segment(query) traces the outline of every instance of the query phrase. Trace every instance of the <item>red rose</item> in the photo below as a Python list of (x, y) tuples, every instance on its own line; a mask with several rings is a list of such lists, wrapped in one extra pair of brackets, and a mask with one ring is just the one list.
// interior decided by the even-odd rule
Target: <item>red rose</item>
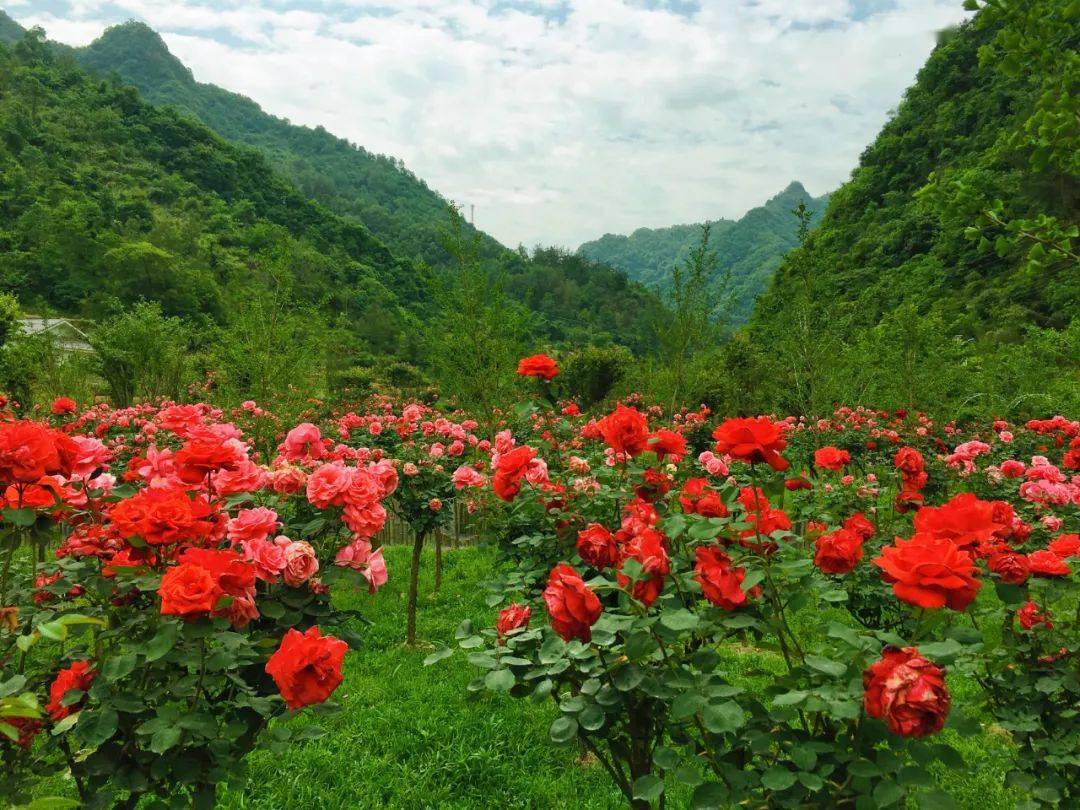
[(786, 446), (782, 427), (766, 416), (750, 418), (731, 418), (726, 420), (714, 430), (713, 437), (717, 441), (715, 449), (718, 454), (727, 454), (736, 459), (749, 463), (766, 463), (777, 471), (786, 471), (790, 463), (779, 454)]
[(1080, 557), (1080, 534), (1062, 534), (1049, 543), (1047, 550), (1059, 557), (1063, 559), (1071, 557)]
[(75, 412), (77, 407), (76, 403), (72, 398), (60, 396), (54, 399), (51, 406), (51, 411), (53, 415), (67, 415)]
[(597, 427), (605, 442), (616, 451), (631, 456), (635, 456), (648, 449), (649, 432), (645, 415), (633, 408), (619, 404), (613, 412), (599, 421)]
[(139, 537), (150, 545), (156, 546), (182, 542), (193, 543), (220, 539), (225, 529), (225, 518), (201, 494), (192, 498), (184, 490), (177, 488), (147, 488), (141, 490), (131, 497), (116, 503), (109, 508), (109, 517), (123, 538)]
[(1032, 575), (1042, 577), (1064, 577), (1070, 575), (1070, 567), (1059, 557), (1049, 550), (1043, 549), (1028, 554), (1028, 561)]
[(911, 447), (903, 447), (894, 455), (894, 466), (901, 474), (904, 479), (914, 479), (925, 471), (925, 462), (919, 451)]
[(600, 524), (592, 523), (578, 534), (577, 543), (577, 550), (579, 555), (586, 564), (598, 569), (602, 569), (616, 566), (619, 561), (619, 550), (613, 533)]
[(709, 486), (707, 477), (687, 479), (679, 496), (679, 501), (684, 513), (691, 514), (697, 514), (707, 517), (724, 517), (729, 514), (728, 509), (716, 491)]
[(527, 627), (531, 617), (531, 607), (514, 603), (500, 611), (496, 625), (496, 630), (500, 638), (504, 637), (514, 630)]
[(602, 612), (602, 606), (597, 596), (587, 587), (582, 579), (570, 565), (559, 564), (551, 572), (543, 596), (553, 629), (565, 642), (576, 638), (586, 642), (591, 641), (591, 627), (599, 618)]
[(1017, 610), (1017, 618), (1022, 628), (1026, 630), (1031, 630), (1039, 626), (1043, 626), (1047, 631), (1053, 628), (1049, 611), (1042, 612), (1034, 602), (1028, 601), (1022, 607)]
[(875, 534), (875, 528), (872, 522), (870, 521), (861, 512), (851, 515), (843, 524), (844, 528), (854, 532), (864, 541), (869, 539)]
[(937, 507), (922, 507), (914, 516), (914, 528), (916, 533), (925, 533), (950, 540), (961, 548), (968, 548), (990, 540), (993, 536), (1008, 527), (1004, 524), (995, 520), (995, 508), (993, 503), (981, 500), (971, 493), (960, 493), (944, 504)]
[(176, 473), (181, 480), (193, 484), (202, 482), (211, 474), (222, 470), (235, 471), (247, 457), (238, 441), (228, 440), (224, 441), (214, 438), (207, 439), (197, 438), (186, 442), (174, 457)]
[(500, 455), (497, 462), (495, 473), (492, 479), (493, 490), (497, 497), (505, 501), (512, 501), (520, 490), (522, 479), (525, 475), (529, 465), (536, 456), (536, 451), (525, 444)]
[(889, 646), (883, 650), (882, 658), (863, 673), (864, 705), (869, 716), (884, 720), (892, 733), (912, 737), (925, 737), (941, 730), (949, 713), (951, 702), (945, 683), (943, 670), (925, 658), (914, 647), (900, 648)]
[(988, 567), (991, 572), (998, 575), (1003, 582), (1016, 585), (1022, 584), (1028, 580), (1031, 572), (1029, 562), (1025, 555), (1009, 550), (1005, 550), (991, 554), (988, 561)]
[[(734, 567), (731, 559), (719, 546), (703, 545), (696, 548), (695, 579), (701, 587), (704, 597), (710, 602), (728, 611), (732, 611), (747, 603), (748, 595), (742, 588), (742, 583), (745, 579), (745, 570), (740, 567)], [(750, 589), (750, 595), (755, 596), (761, 591), (756, 586)]]
[[(236, 626), (242, 626), (259, 615), (254, 605), (256, 566), (231, 550), (220, 550), (189, 548), (180, 555), (178, 565), (169, 569), (163, 577), (158, 592), (162, 599), (161, 610), (162, 614), (194, 618), (210, 614), (228, 616)], [(222, 610), (217, 610), (218, 602), (224, 596), (232, 597), (231, 602)]]
[(783, 510), (774, 508), (759, 488), (744, 487), (740, 490), (739, 501), (747, 513), (746, 519), (754, 527), (740, 532), (740, 543), (748, 548), (767, 553), (771, 553), (776, 550), (776, 544), (769, 540), (761, 540), (769, 537), (774, 531), (789, 531), (792, 527), (791, 519)]
[(939, 608), (946, 605), (951, 609), (962, 611), (971, 603), (982, 583), (974, 577), (976, 567), (970, 554), (960, 549), (950, 540), (927, 534), (916, 533), (911, 539), (896, 538), (894, 546), (883, 547), (880, 556), (873, 561), (884, 573), (886, 580), (892, 583), (894, 594), (902, 601), (926, 609)]
[[(632, 593), (634, 598), (649, 606), (654, 602), (661, 592), (666, 575), (671, 572), (665, 538), (662, 533), (653, 529), (643, 529), (632, 537), (622, 549), (622, 562), (632, 558), (641, 565), (644, 576), (635, 582)], [(630, 582), (630, 578), (619, 572), (616, 577), (620, 587), (626, 587)]]
[(657, 458), (661, 461), (669, 460), (677, 465), (685, 456), (687, 452), (687, 443), (685, 437), (680, 433), (666, 429), (661, 429), (654, 432), (648, 441), (648, 449), (656, 454)]
[(830, 574), (843, 574), (848, 573), (854, 569), (863, 556), (862, 539), (858, 534), (846, 528), (842, 528), (833, 532), (820, 536), (815, 542), (815, 553), (813, 561), (823, 572)]
[(290, 628), (282, 639), (279, 647), (266, 663), (265, 670), (274, 680), (289, 709), (296, 710), (308, 705), (321, 703), (329, 697), (343, 680), (342, 671), (343, 660), (348, 647), (346, 643), (332, 636), (321, 636), (317, 626), (313, 626), (303, 633)]
[(200, 566), (180, 564), (169, 569), (164, 575), (157, 592), (161, 598), (161, 614), (166, 615), (175, 615), (191, 618), (207, 615), (216, 608), (218, 602), (224, 594), (212, 572)]
[(798, 477), (794, 478), (786, 479), (784, 483), (785, 488), (789, 491), (808, 490), (812, 489), (812, 485), (810, 481), (802, 477)]
[(21, 420), (9, 422), (0, 422), (0, 480), (10, 483), (35, 483), (45, 476), (56, 474), (69, 477), (80, 453), (79, 447), (71, 437), (46, 425), (37, 422)]
[(836, 471), (841, 469), (845, 466), (850, 463), (851, 459), (848, 451), (829, 446), (817, 449), (814, 454), (814, 463), (818, 468), (827, 470)]
[(544, 354), (537, 354), (520, 360), (517, 369), (517, 374), (521, 376), (534, 377), (548, 381), (554, 378), (559, 372), (555, 360)]
[(50, 687), (49, 692), (50, 699), (45, 708), (54, 721), (62, 720), (76, 710), (79, 704), (63, 706), (62, 700), (69, 691), (77, 690), (86, 692), (96, 676), (97, 672), (89, 661), (76, 661), (70, 667), (60, 670)]

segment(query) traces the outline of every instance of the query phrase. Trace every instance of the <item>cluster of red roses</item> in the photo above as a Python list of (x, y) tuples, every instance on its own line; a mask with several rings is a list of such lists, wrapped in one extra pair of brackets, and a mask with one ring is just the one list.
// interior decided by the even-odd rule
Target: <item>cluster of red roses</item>
[[(282, 535), (281, 509), (296, 511), (296, 497), (305, 498), (304, 508), (338, 510), (351, 539), (336, 551), (335, 564), (361, 572), (372, 592), (386, 582), (386, 564), (371, 542), (387, 518), (382, 503), (397, 486), (398, 472), (388, 459), (371, 450), (331, 445), (314, 425), (305, 422), (288, 432), (271, 463), (262, 465), (242, 432), (208, 404), (143, 406), (118, 411), (100, 404), (74, 419), (75, 403), (59, 402), (52, 408), (59, 427), (28, 420), (0, 421), (0, 480), (8, 509), (35, 510), (30, 520), (63, 522), (67, 528), (54, 552), (58, 560), (98, 561), (97, 574), (113, 583), (112, 608), (137, 612), (147, 604), (135, 582), (156, 581), (155, 613), (189, 621), (223, 616), (238, 631), (260, 620), (258, 583), (327, 594), (318, 575), (321, 559), (313, 543)], [(312, 627), (302, 634), (290, 628), (265, 666), (290, 709), (325, 700), (339, 683), (346, 644)], [(86, 703), (86, 694), (101, 670), (101, 662), (87, 659), (62, 667), (51, 681), (46, 712), (53, 721), (61, 721)], [(36, 574), (33, 603), (43, 605), (67, 599), (64, 610), (87, 610), (80, 601), (87, 592), (79, 582), (61, 594), (53, 587), (65, 574), (44, 568)], [(0, 593), (5, 632), (17, 632), (32, 618), (26, 610), (3, 604), (6, 593)], [(10, 717), (2, 721), (19, 729), (20, 743), (27, 747), (42, 721), (27, 717)], [(248, 504), (259, 498), (272, 506)], [(17, 544), (9, 544), (4, 551), (10, 556)]]
[[(1068, 556), (1080, 556), (1076, 535), (1060, 535), (1044, 548), (1026, 552), (1016, 549), (1032, 532), (1006, 500), (986, 501), (967, 491), (938, 506), (923, 505), (929, 476), (923, 453), (912, 446), (902, 446), (891, 459), (899, 475), (895, 507), (898, 515), (915, 508), (910, 536), (880, 546), (872, 563), (898, 600), (923, 609), (947, 608), (962, 611), (972, 602), (981, 585), (980, 563), (1004, 582), (1021, 583), (1029, 576), (1060, 577), (1069, 575)], [(881, 412), (848, 409), (839, 412), (842, 425), (756, 417), (724, 420), (713, 432), (714, 446), (698, 456), (698, 463), (711, 476), (726, 477), (730, 501), (708, 476), (694, 475), (684, 479), (676, 499), (682, 514), (741, 523), (692, 548), (693, 577), (706, 601), (729, 612), (741, 608), (761, 594), (759, 585), (743, 586), (748, 572), (731, 547), (767, 557), (777, 551), (777, 540), (794, 529), (787, 510), (774, 505), (749, 474), (759, 464), (783, 473), (791, 466), (784, 454), (789, 434), (822, 430), (871, 432), (875, 438), (863, 442), (867, 452), (876, 451), (879, 438), (893, 445), (902, 441), (906, 415), (890, 416), (888, 427), (878, 427)], [(622, 403), (605, 417), (586, 422), (553, 461), (571, 479), (545, 475), (535, 482), (540, 500), (572, 515), (576, 498), (591, 499), (599, 489), (581, 441), (602, 440), (607, 467), (636, 463), (634, 498), (622, 508), (621, 524), (614, 531), (595, 521), (577, 530), (574, 550), (581, 563), (599, 573), (613, 570), (617, 584), (647, 610), (676, 576), (670, 541), (661, 527), (660, 502), (668, 515), (673, 504), (666, 497), (680, 475), (676, 467), (688, 453), (687, 438), (679, 428), (650, 430), (648, 414)], [(864, 674), (864, 701), (867, 714), (884, 720), (893, 733), (918, 737), (939, 731), (951, 706), (942, 670), (914, 648), (888, 648)], [(552, 629), (564, 640), (590, 641), (593, 628), (611, 601), (592, 589), (573, 564), (563, 561), (550, 570), (542, 596)], [(853, 511), (835, 527), (809, 522), (803, 534), (813, 541), (813, 564), (831, 577), (851, 574), (863, 560), (878, 528), (862, 511)], [(852, 450), (827, 444), (811, 452), (818, 478), (805, 473), (789, 491), (811, 498), (834, 497), (857, 485), (853, 473), (829, 480), (822, 473), (845, 473), (853, 458)], [(496, 455), (493, 489), (500, 499), (509, 501), (518, 496), (538, 453), (523, 445)], [(516, 602), (501, 612), (496, 628), (500, 638), (528, 626), (532, 609)], [(1031, 601), (1016, 614), (1022, 628), (1051, 627), (1049, 614)], [(881, 483), (870, 473), (856, 486), (871, 515), (878, 519), (875, 501)], [(926, 438), (933, 424), (920, 415), (913, 438)], [(658, 465), (641, 465), (640, 457), (651, 450)], [(748, 465), (738, 475), (730, 471), (736, 461)], [(542, 439), (555, 444), (546, 422)], [(1056, 519), (1042, 518), (1047, 528), (1059, 525)], [(949, 448), (939, 441), (942, 458)]]

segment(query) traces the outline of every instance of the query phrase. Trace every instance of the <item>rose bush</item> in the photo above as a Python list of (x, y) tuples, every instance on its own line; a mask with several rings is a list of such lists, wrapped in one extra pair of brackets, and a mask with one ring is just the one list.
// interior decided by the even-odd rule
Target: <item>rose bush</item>
[(29, 782), (57, 769), (68, 770), (86, 806), (135, 805), (143, 795), (210, 808), (220, 784), (242, 778), (244, 756), (260, 743), (275, 749), (321, 733), (317, 727), (273, 724), (283, 714), (313, 705), (319, 710), (341, 682), (345, 650), (358, 637), (352, 626), (353, 613), (336, 608), (329, 598), (329, 584), (351, 575), (374, 591), (386, 578), (385, 564), (370, 542), (380, 527), (381, 503), (392, 494), (397, 480), (392, 465), (368, 452), (327, 442), (313, 424), (300, 425), (285, 436), (273, 458), (263, 460), (235, 424), (209, 405), (163, 405), (114, 410), (101, 405), (76, 418), (70, 408), (54, 409), (60, 427), (24, 420), (0, 422), (0, 475), (4, 489), (0, 589), (4, 621), (0, 629), (0, 756), (7, 774), (0, 795), (12, 802), (25, 801)]
[[(690, 454), (703, 414), (679, 414), (672, 420), (630, 401), (596, 421), (568, 409), (530, 410), (501, 440), (491, 494), (492, 527), (507, 565), (490, 601), (506, 605), (492, 629), (463, 623), (456, 641), (483, 674), (469, 686), (557, 704), (550, 734), (555, 743), (578, 743), (598, 760), (632, 806), (660, 804), (669, 790), (689, 791), (695, 806), (898, 806), (912, 798), (925, 807), (949, 806), (948, 779), (930, 776), (929, 763), (963, 768), (963, 757), (941, 730), (970, 735), (991, 722), (1014, 740), (1021, 754), (1011, 780), (1039, 804), (1075, 801), (1080, 752), (1076, 562), (1075, 532), (1080, 481), (1064, 472), (1078, 424), (1061, 419), (963, 432), (921, 416), (842, 408), (831, 420), (728, 419), (718, 422), (713, 447)], [(971, 699), (955, 700), (952, 686), (959, 677), (981, 687)], [(526, 470), (542, 463), (545, 475), (529, 480)], [(452, 654), (448, 648), (428, 657), (432, 663)], [(1056, 467), (1049, 459), (1050, 446), (1063, 457)]]

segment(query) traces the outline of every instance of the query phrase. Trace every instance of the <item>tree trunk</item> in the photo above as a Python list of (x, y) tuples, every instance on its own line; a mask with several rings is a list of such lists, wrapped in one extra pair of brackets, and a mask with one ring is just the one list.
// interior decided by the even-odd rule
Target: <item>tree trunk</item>
[(415, 647), (416, 635), (416, 622), (418, 579), (422, 552), (425, 536), (421, 533), (417, 533), (414, 537), (413, 545), (412, 564), (410, 574), (407, 614), (407, 634), (406, 645)]
[(441, 588), (442, 576), (442, 563), (443, 541), (442, 531), (435, 532), (435, 560), (434, 583), (434, 594), (438, 594)]

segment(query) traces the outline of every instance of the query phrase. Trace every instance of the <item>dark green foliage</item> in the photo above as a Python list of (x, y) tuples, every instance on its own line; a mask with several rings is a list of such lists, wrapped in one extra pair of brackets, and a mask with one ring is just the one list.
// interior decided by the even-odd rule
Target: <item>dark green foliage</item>
[[(380, 351), (388, 341), (396, 349), (410, 312), (423, 310), (426, 283), (418, 269), (398, 260), (365, 227), (343, 220), (311, 202), (273, 172), (257, 152), (230, 145), (198, 123), (142, 102), (134, 89), (91, 80), (67, 56), (58, 55), (34, 34), (0, 53), (0, 248), (0, 286), (18, 293), (23, 301), (101, 318), (144, 298), (159, 301), (164, 312), (204, 326), (224, 318), (223, 290), (287, 285), (298, 301), (341, 316)], [(378, 331), (373, 333), (371, 313), (378, 313)]]
[(571, 399), (581, 407), (590, 407), (603, 401), (619, 383), (629, 376), (633, 363), (633, 357), (628, 350), (620, 346), (601, 347), (587, 346), (570, 354), (561, 360), (558, 381), (559, 393)]
[[(351, 362), (392, 354), (415, 363), (420, 346), (412, 315), (430, 316), (431, 264), (440, 272), (454, 264), (442, 241), (448, 203), (392, 158), (374, 155), (323, 130), (295, 126), (263, 112), (253, 101), (220, 88), (195, 82), (189, 70), (169, 53), (158, 35), (141, 23), (113, 27), (90, 46), (80, 49), (37, 42), (35, 59), (74, 77), (76, 63), (103, 78), (70, 90), (67, 109), (95, 127), (90, 136), (107, 158), (106, 165), (65, 174), (62, 187), (53, 189), (54, 204), (42, 205), (43, 184), (32, 184), (23, 196), (25, 206), (38, 202), (33, 229), (49, 236), (50, 245), (27, 245), (51, 271), (0, 262), (0, 283), (25, 295), (50, 287), (49, 300), (63, 310), (109, 311), (145, 298), (161, 301), (165, 313), (222, 321), (222, 291), (244, 276), (244, 285), (258, 289), (275, 284), (280, 270), (292, 273), (291, 291), (300, 304), (314, 304), (333, 317), (343, 316), (359, 342)], [(462, 222), (462, 229), (478, 239), (477, 258), (491, 273), (505, 275), (507, 294), (537, 312), (529, 327), (533, 338), (574, 344), (618, 342), (643, 352), (649, 348), (648, 316), (660, 308), (655, 296), (611, 269), (554, 251), (541, 251), (534, 261)], [(23, 104), (58, 103), (55, 84), (38, 79), (23, 91)], [(95, 111), (89, 118), (81, 107), (110, 105), (112, 96), (124, 97), (138, 114)], [(116, 239), (92, 235), (118, 214), (125, 225)], [(114, 85), (130, 81), (147, 100), (174, 108), (161, 110), (136, 103), (134, 93)], [(125, 198), (103, 206), (88, 179)], [(21, 154), (25, 138), (18, 129), (5, 137), (13, 156)], [(82, 148), (84, 123), (73, 129), (80, 145), (76, 163), (93, 151)], [(112, 191), (116, 171), (126, 174), (123, 193)], [(43, 159), (53, 145), (69, 147), (58, 134), (54, 144), (38, 144)], [(224, 144), (196, 121), (223, 137), (258, 151)], [(101, 265), (97, 276), (76, 270), (89, 264)], [(155, 120), (148, 144), (143, 117)], [(41, 278), (41, 287), (23, 285), (33, 275)], [(155, 137), (167, 151), (148, 149)], [(126, 147), (121, 166), (115, 143)], [(160, 171), (179, 177), (159, 181)], [(88, 87), (96, 98), (84, 99)]]
[(136, 401), (149, 401), (159, 397), (179, 398), (191, 378), (191, 365), (188, 358), (192, 339), (181, 319), (162, 316), (162, 307), (156, 303), (141, 302), (130, 311), (105, 320), (89, 337), (94, 348), (97, 372), (108, 386), (110, 401), (118, 407), (125, 407)]
[[(737, 221), (721, 219), (708, 223), (711, 227), (711, 245), (718, 258), (712, 280), (717, 292), (722, 292), (722, 277), (730, 274), (731, 320), (738, 325), (747, 321), (756, 298), (765, 288), (784, 255), (797, 245), (797, 223), (789, 213), (802, 201), (812, 210), (815, 223), (827, 204), (828, 195), (813, 199), (800, 183), (794, 182), (762, 206), (751, 210)], [(629, 236), (611, 235), (584, 244), (578, 249), (581, 254), (619, 269), (633, 279), (668, 292), (671, 287), (670, 268), (686, 259), (700, 238), (702, 224), (690, 224), (657, 229), (640, 228)]]
[[(302, 193), (338, 214), (363, 223), (399, 256), (443, 265), (450, 260), (438, 237), (447, 201), (392, 157), (374, 154), (323, 129), (298, 126), (264, 112), (255, 101), (216, 86), (196, 82), (189, 69), (170, 53), (158, 34), (143, 23), (131, 22), (110, 28), (92, 44), (75, 52), (79, 63), (99, 76), (114, 74), (138, 88), (141, 95), (153, 104), (170, 105), (196, 118), (228, 140), (257, 148), (277, 171), (293, 182)], [(501, 244), (483, 234), (484, 255), (493, 256), (503, 251)]]
[[(1048, 96), (1076, 99), (1080, 8), (1066, 0), (1043, 0), (1000, 13), (981, 12), (974, 21), (944, 35), (894, 116), (863, 156), (850, 181), (834, 193), (822, 222), (803, 247), (788, 256), (755, 309), (751, 325), (754, 342), (775, 361), (774, 376), (788, 375), (789, 393), (772, 402), (782, 408), (822, 410), (839, 401), (868, 401), (887, 406), (948, 407), (1042, 412), (1076, 406), (1077, 358), (1060, 351), (1075, 341), (1063, 331), (1080, 310), (1080, 260), (1074, 248), (1080, 214), (1080, 179), (1075, 170), (1075, 149), (1061, 151), (1062, 160), (1051, 159), (1062, 144), (1076, 144), (1077, 116), (1040, 128), (1035, 142), (1028, 135)], [(1026, 47), (1028, 69), (1008, 71), (1000, 69)], [(1009, 369), (1020, 361), (1029, 363), (1017, 377)], [(811, 324), (804, 334), (792, 334), (799, 323)], [(1065, 398), (1049, 398), (1048, 383)], [(805, 307), (804, 288), (809, 289), (813, 307)], [(799, 361), (806, 355), (818, 359), (815, 365)], [(1024, 346), (1043, 346), (1037, 354)], [(1006, 375), (1014, 387), (1002, 387)]]
[(505, 275), (505, 291), (511, 298), (521, 301), (537, 315), (538, 331), (554, 342), (577, 346), (615, 342), (629, 348), (636, 354), (646, 354), (654, 348), (650, 323), (663, 313), (664, 309), (656, 295), (607, 266), (557, 248), (537, 248), (529, 258), (522, 253), (505, 253), (498, 266)]

